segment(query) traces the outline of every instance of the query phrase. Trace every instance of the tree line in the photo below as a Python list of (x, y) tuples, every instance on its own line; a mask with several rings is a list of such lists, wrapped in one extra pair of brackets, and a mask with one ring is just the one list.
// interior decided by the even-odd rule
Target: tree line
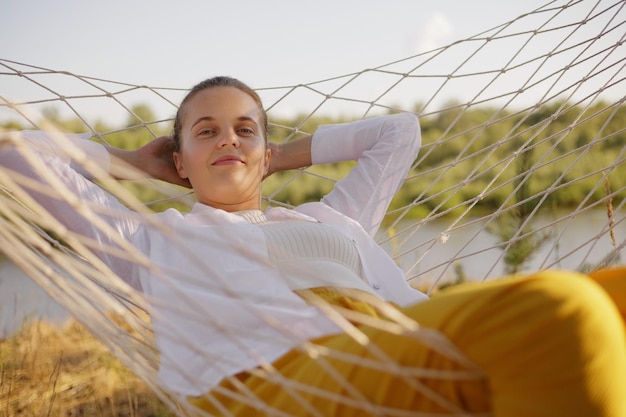
[[(415, 205), (408, 217), (421, 217), (432, 211), (454, 213), (470, 204), (477, 213), (493, 211), (501, 207), (520, 203), (513, 195), (524, 195), (525, 210), (540, 201), (542, 205), (565, 208), (604, 198), (607, 190), (617, 190), (613, 201), (623, 199), (626, 165), (619, 162), (625, 158), (626, 132), (623, 125), (626, 115), (626, 106), (612, 106), (599, 102), (585, 108), (563, 102), (554, 103), (522, 111), (448, 104), (447, 109), (420, 118), (423, 145), (412, 172), (392, 203), (392, 211), (408, 204)], [(354, 163), (347, 162), (310, 168), (306, 174), (294, 176), (294, 172), (278, 173), (264, 182), (264, 193), (270, 200), (296, 205), (308, 201), (318, 200), (332, 188), (333, 182), (326, 179), (340, 179), (348, 173)], [(158, 121), (148, 105), (140, 104), (131, 108), (132, 113), (121, 126), (113, 126), (101, 120), (95, 121), (91, 126), (107, 144), (125, 149), (135, 149), (154, 138), (171, 133), (171, 121)], [(270, 118), (269, 141), (281, 142), (314, 131), (317, 125), (346, 122), (350, 119), (325, 116), (297, 116), (290, 119)], [(83, 132), (89, 130), (80, 119), (61, 118), (53, 108), (43, 111), (45, 118), (67, 132)], [(127, 182), (127, 186), (142, 200), (147, 202), (161, 200), (164, 195), (149, 186)], [(152, 205), (156, 211), (171, 206), (185, 207), (183, 203), (168, 200)], [(13, 121), (0, 124), (5, 129), (15, 130), (34, 127)], [(415, 105), (415, 112), (419, 113), (420, 105)], [(610, 172), (601, 168), (613, 166)], [(548, 194), (543, 193), (548, 189), (554, 190)], [(606, 186), (597, 186), (604, 181)]]

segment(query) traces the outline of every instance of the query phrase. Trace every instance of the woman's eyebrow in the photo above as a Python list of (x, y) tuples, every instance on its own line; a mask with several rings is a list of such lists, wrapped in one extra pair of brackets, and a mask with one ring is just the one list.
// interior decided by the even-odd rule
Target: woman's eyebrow
[[(199, 123), (203, 122), (204, 121), (214, 121), (215, 119), (214, 117), (210, 116), (204, 116), (199, 118), (191, 125), (191, 129), (192, 128)], [(257, 121), (254, 117), (248, 116), (241, 116), (236, 119), (239, 121), (248, 121), (253, 123), (258, 126), (258, 122)]]
[(241, 121), (249, 121), (253, 123), (258, 126), (258, 123), (256, 119), (252, 117), (248, 116), (241, 116), (236, 120)]
[(199, 123), (205, 121), (214, 121), (215, 119), (214, 117), (210, 116), (205, 116), (197, 119), (191, 126), (191, 128), (192, 128)]

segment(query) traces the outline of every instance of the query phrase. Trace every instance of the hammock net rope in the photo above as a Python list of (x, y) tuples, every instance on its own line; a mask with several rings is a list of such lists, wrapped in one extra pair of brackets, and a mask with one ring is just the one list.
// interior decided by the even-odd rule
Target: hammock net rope
[[(397, 61), (353, 73), (295, 85), (256, 88), (266, 104), (272, 128), (270, 141), (287, 141), (312, 132), (318, 124), (339, 119), (331, 117), (350, 107), (355, 119), (396, 112), (417, 113), (422, 123), (423, 147), (396, 200), (392, 204), (377, 238), (405, 272), (410, 284), (429, 293), (447, 284), (468, 280), (488, 280), (506, 273), (564, 267), (584, 272), (621, 262), (626, 242), (624, 206), (626, 191), (625, 65), (626, 1), (554, 1), (474, 36)], [(28, 195), (36, 191), (64, 201), (106, 234), (107, 226), (98, 220), (103, 210), (72, 197), (67, 188), (42, 166), (33, 167), (51, 186), (45, 186), (0, 167), (0, 248), (5, 257), (20, 268), (110, 348), (117, 357), (183, 416), (190, 407), (169, 394), (157, 377), (160, 358), (152, 330), (150, 300), (126, 285), (94, 254), (94, 250), (114, 252), (150, 269), (155, 266), (128, 242), (116, 241), (117, 247), (103, 248), (79, 235), (73, 234)], [(101, 144), (134, 147), (169, 132), (172, 120), (144, 114), (137, 102), (160, 106), (172, 115), (186, 88), (168, 88), (129, 84), (0, 59), (0, 119), (6, 131), (21, 128), (48, 130), (62, 141), (59, 131), (91, 132)], [(360, 342), (368, 345), (351, 321), (383, 327), (389, 331), (408, 334), (460, 363), (457, 371), (403, 369), (372, 347), (373, 365), (400, 374), (421, 395), (429, 396), (448, 415), (469, 415), (415, 378), (481, 378), (481, 373), (439, 334), (396, 316), (380, 321), (326, 309), (330, 317)], [(118, 183), (67, 144), (67, 151), (111, 193), (142, 216), (169, 207), (188, 208), (194, 198), (185, 190), (147, 179)], [(288, 207), (324, 194), (350, 168), (349, 163), (282, 173), (266, 180), (264, 203)], [(378, 409), (346, 384), (345, 403), (356, 403), (374, 415), (412, 415), (398, 410)], [(96, 107), (129, 120), (122, 128), (89, 118), (87, 109)], [(322, 362), (338, 354), (307, 344), (302, 348)], [(280, 119), (272, 116), (303, 102), (309, 105), (297, 117)], [(154, 271), (165, 281), (191, 279), (181, 271)], [(27, 160), (33, 160), (28, 149), (10, 134), (2, 137), (20, 150)], [(209, 271), (217, 288), (229, 281), (220, 271)], [(20, 98), (2, 92), (2, 85), (20, 85)], [(589, 226), (572, 235), (574, 221), (583, 219)], [(269, 364), (259, 357), (259, 368), (275, 377)], [(311, 390), (282, 381), (285, 391)], [(226, 338), (229, 333), (217, 321), (210, 324)], [(259, 400), (242, 392), (239, 401), (254, 403)], [(288, 338), (289, 329), (267, 321)], [(472, 92), (460, 100), (454, 93), (460, 90)], [(246, 251), (245, 247), (233, 245), (232, 250)], [(187, 306), (194, 306), (193, 300), (183, 299)], [(173, 235), (164, 225), (154, 225)], [(406, 91), (414, 98), (406, 102)]]

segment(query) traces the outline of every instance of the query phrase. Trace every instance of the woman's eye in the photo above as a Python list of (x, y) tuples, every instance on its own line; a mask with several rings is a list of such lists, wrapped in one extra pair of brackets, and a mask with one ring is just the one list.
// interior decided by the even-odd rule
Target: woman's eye
[(203, 136), (209, 135), (213, 133), (215, 131), (212, 129), (203, 129), (198, 132), (198, 135)]
[(250, 128), (244, 127), (246, 128), (240, 128), (239, 131), (240, 133), (248, 135), (254, 134), (254, 130)]

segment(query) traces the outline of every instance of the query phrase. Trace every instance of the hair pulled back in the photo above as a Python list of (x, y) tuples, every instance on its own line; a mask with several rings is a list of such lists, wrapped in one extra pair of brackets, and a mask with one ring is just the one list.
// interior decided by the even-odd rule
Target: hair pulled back
[(226, 76), (217, 76), (205, 80), (193, 86), (181, 102), (175, 117), (172, 135), (173, 140), (175, 144), (175, 151), (179, 151), (182, 143), (181, 133), (182, 125), (182, 117), (186, 105), (195, 95), (204, 90), (217, 87), (231, 87), (236, 88), (249, 95), (259, 107), (261, 118), (260, 122), (263, 129), (263, 138), (267, 141), (268, 122), (261, 98), (254, 90), (240, 80)]

